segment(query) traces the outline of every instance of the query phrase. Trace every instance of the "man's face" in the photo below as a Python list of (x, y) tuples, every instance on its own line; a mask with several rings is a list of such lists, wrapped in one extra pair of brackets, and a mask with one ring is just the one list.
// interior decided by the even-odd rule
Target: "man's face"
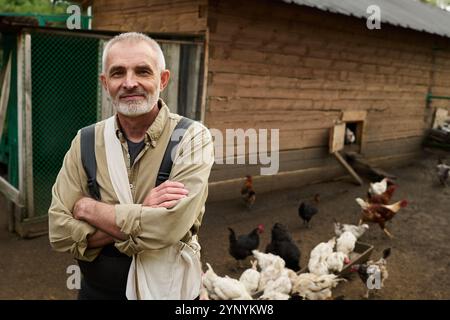
[(111, 98), (113, 105), (118, 112), (126, 116), (133, 117), (139, 116), (150, 112), (157, 103), (160, 93), (168, 83), (169, 75), (169, 70), (160, 71), (154, 52), (148, 44), (142, 41), (138, 42), (123, 41), (114, 44), (110, 49), (106, 58), (105, 69), (105, 73), (101, 75), (101, 79), (104, 86)]

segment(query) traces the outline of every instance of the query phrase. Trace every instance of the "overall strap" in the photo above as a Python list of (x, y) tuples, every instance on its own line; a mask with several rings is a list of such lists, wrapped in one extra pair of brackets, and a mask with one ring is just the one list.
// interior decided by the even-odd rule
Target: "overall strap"
[(81, 129), (80, 138), (81, 158), (84, 169), (87, 175), (87, 178), (89, 193), (96, 201), (101, 199), (98, 185), (96, 179), (96, 174), (97, 170), (95, 154), (95, 124), (90, 125)]
[(184, 129), (186, 133), (186, 131), (195, 121), (185, 117), (182, 117), (176, 126), (173, 132), (169, 142), (165, 151), (165, 153), (159, 169), (157, 179), (155, 185), (156, 187), (165, 182), (169, 178), (173, 163), (173, 160), (171, 156), (172, 152), (178, 145), (182, 138), (182, 135), (179, 140), (175, 138), (174, 133), (179, 129)]

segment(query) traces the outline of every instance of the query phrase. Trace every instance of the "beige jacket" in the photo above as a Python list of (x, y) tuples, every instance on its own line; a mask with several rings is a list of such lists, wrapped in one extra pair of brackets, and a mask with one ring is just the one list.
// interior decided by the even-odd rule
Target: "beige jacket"
[[(198, 122), (191, 125), (179, 145), (177, 151), (177, 160), (173, 166), (169, 179), (183, 183), (190, 194), (172, 208), (152, 208), (140, 205), (154, 186), (161, 161), (172, 132), (181, 117), (171, 112), (161, 99), (159, 103), (160, 110), (156, 119), (148, 129), (145, 138), (145, 147), (137, 157), (134, 163), (130, 168), (127, 143), (116, 121), (116, 133), (121, 142), (123, 154), (127, 168), (131, 192), (135, 204), (119, 204), (109, 177), (104, 144), (104, 121), (96, 123), (96, 143), (95, 147), (97, 166), (97, 181), (99, 185), (102, 202), (115, 205), (116, 223), (129, 238), (124, 241), (117, 240), (115, 246), (122, 252), (130, 256), (145, 250), (160, 249), (188, 239), (197, 233), (202, 221), (208, 192), (208, 180), (214, 160), (212, 139), (208, 129)], [(93, 234), (97, 229), (85, 222), (74, 219), (71, 212), (77, 200), (84, 196), (88, 196), (87, 178), (81, 162), (80, 147), (80, 135), (79, 131), (65, 157), (52, 191), (52, 201), (49, 211), (49, 236), (51, 245), (56, 251), (71, 252), (76, 259), (91, 261), (99, 254), (101, 248), (87, 249), (87, 236)], [(200, 153), (201, 161), (197, 160)]]

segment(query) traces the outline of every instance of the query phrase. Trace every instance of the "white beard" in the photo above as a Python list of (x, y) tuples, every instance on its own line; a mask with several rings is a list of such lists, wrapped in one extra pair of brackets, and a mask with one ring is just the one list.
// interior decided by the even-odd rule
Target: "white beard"
[(145, 99), (141, 100), (125, 102), (119, 101), (119, 93), (116, 99), (112, 99), (111, 95), (108, 93), (112, 101), (112, 105), (117, 112), (125, 116), (132, 117), (137, 117), (149, 113), (157, 103), (159, 98), (160, 90), (159, 92), (159, 88), (153, 95), (147, 95)]

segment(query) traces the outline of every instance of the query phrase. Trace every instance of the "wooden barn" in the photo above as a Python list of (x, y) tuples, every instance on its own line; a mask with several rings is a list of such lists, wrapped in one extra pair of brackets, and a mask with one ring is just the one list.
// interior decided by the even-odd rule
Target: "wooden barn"
[[(243, 176), (251, 174), (256, 176), (255, 183), (260, 192), (326, 180), (349, 174), (329, 151), (330, 129), (340, 120), (356, 133), (356, 146), (350, 146), (373, 165), (384, 166), (405, 164), (419, 155), (424, 137), (431, 125), (436, 107), (450, 109), (450, 13), (413, 0), (342, 1), (272, 0), (163, 0), (96, 0), (82, 2), (84, 6), (92, 6), (93, 18), (93, 29), (119, 32), (130, 31), (201, 35), (204, 40), (204, 86), (200, 117), (209, 128), (221, 129), (279, 129), (279, 174), (258, 176), (260, 166), (237, 164), (216, 164), (212, 171), (210, 200), (235, 197)], [(380, 29), (367, 28), (368, 7), (375, 4), (380, 9)]]
[[(244, 1), (232, 0), (84, 0), (79, 2), (85, 8), (91, 6), (93, 17), (92, 26), (94, 30), (114, 32), (134, 31), (176, 35), (192, 35), (203, 40), (204, 50), (202, 57), (203, 85), (199, 91), (199, 118), (211, 129), (279, 129), (279, 172), (274, 175), (259, 175), (261, 165), (235, 164), (216, 164), (211, 175), (210, 200), (235, 198), (245, 174), (255, 175), (255, 185), (260, 193), (335, 178), (349, 174), (330, 152), (330, 129), (342, 122), (356, 134), (356, 144), (344, 147), (360, 153), (369, 163), (382, 167), (405, 164), (420, 155), (422, 143), (427, 131), (431, 127), (436, 108), (450, 109), (450, 13), (414, 0), (338, 0), (248, 0)], [(367, 18), (371, 15), (367, 8), (372, 5), (378, 6), (381, 28), (368, 29)]]

